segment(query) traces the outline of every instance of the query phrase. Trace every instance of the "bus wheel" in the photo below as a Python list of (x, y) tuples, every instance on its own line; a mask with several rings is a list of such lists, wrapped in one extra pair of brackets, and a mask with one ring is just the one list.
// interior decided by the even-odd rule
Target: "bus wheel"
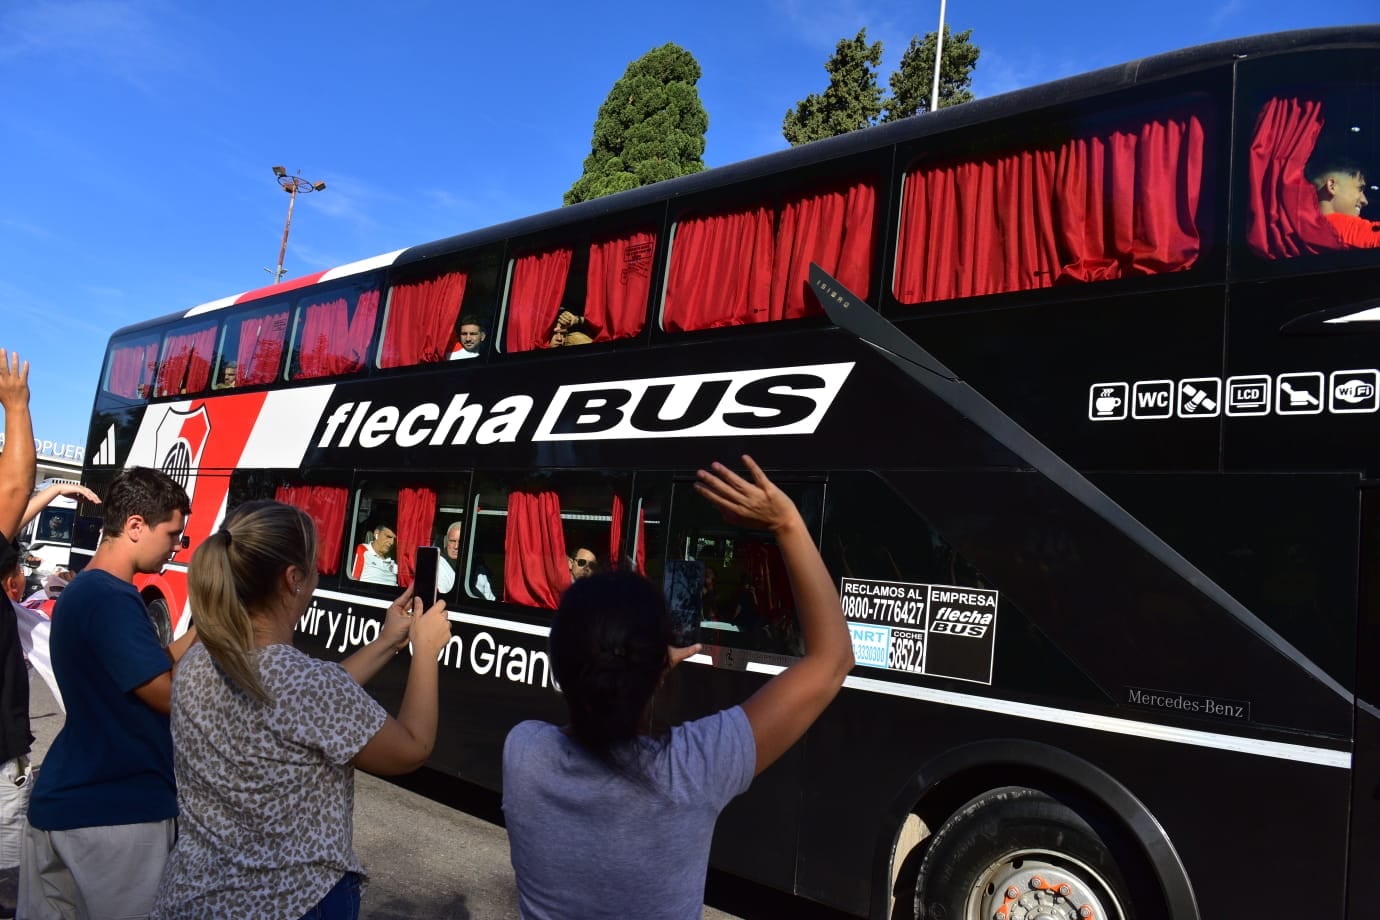
[(160, 644), (165, 647), (172, 642), (172, 628), (169, 609), (167, 603), (160, 597), (147, 602), (147, 614), (155, 630)]
[(1082, 816), (1041, 792), (1019, 786), (993, 790), (968, 802), (937, 831), (921, 863), (916, 888), (915, 917), (919, 920), (989, 920), (994, 917), (1036, 917), (1063, 920), (1130, 920), (1133, 916), (1123, 877), (1104, 842)]

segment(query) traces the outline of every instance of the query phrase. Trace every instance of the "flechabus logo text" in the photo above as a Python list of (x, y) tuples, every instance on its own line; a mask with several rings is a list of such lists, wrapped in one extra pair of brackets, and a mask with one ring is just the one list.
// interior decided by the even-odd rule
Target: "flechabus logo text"
[(854, 365), (844, 363), (600, 382), (557, 387), (534, 429), (529, 426), (539, 400), (527, 394), (510, 394), (491, 403), (471, 400), (471, 393), (454, 393), (447, 403), (427, 402), (405, 407), (367, 400), (337, 404), (324, 421), (316, 447), (397, 447), (481, 445), (498, 443), (663, 438), (692, 438), (746, 434), (759, 435), (806, 434), (814, 432), (837, 396)]

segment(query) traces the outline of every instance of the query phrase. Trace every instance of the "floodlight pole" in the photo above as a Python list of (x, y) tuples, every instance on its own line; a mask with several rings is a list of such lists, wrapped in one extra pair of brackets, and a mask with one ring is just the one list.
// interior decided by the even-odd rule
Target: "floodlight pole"
[(313, 183), (300, 178), (300, 172), (296, 175), (288, 175), (283, 167), (276, 165), (273, 169), (278, 183), (290, 196), (289, 204), (276, 270), (270, 270), (274, 276), (274, 284), (279, 283), (285, 273), (284, 264), (286, 248), (289, 236), (291, 221), (296, 197), (299, 192), (303, 194), (324, 190), (326, 186), (324, 182)]
[(936, 36), (936, 57), (935, 61), (932, 88), (932, 96), (930, 109), (931, 113), (939, 108), (939, 94), (940, 72), (942, 57), (946, 0), (940, 0), (940, 9), (939, 26)]

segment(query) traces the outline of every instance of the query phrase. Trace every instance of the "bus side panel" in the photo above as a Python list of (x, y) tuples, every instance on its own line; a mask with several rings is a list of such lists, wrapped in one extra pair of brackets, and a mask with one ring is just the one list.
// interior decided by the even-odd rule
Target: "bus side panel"
[[(1077, 756), (1121, 781), (1158, 821), (1186, 867), (1204, 918), (1242, 917), (1243, 892), (1259, 891), (1272, 878), (1307, 879), (1310, 914), (1319, 917), (1341, 917), (1346, 854), (1346, 805), (1350, 792), (1350, 772), (1342, 768), (1063, 725), (1055, 718), (1025, 719), (984, 711), (981, 697), (969, 697), (964, 705), (941, 705), (846, 688), (809, 734), (810, 778), (801, 810), (809, 817), (801, 829), (797, 893), (850, 912), (870, 912), (870, 885), (879, 862), (889, 857), (879, 844), (897, 798), (923, 764), (944, 751), (968, 744), (1010, 738), (1034, 738)], [(987, 775), (988, 784), (1041, 784), (1040, 763), (1007, 763)], [(867, 727), (881, 724), (891, 727), (882, 736)], [(865, 774), (859, 774), (857, 764), (868, 764)]]
[(1356, 738), (1353, 768), (1351, 839), (1348, 891), (1349, 918), (1372, 917), (1375, 909), (1374, 867), (1380, 862), (1380, 669), (1374, 665), (1380, 658), (1380, 488), (1373, 485), (1361, 491), (1360, 614), (1356, 636), (1357, 676)]

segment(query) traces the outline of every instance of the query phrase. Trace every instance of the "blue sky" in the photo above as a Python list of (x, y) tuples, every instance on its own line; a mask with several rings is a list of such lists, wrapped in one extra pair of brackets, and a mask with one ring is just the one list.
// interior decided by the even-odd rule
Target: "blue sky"
[[(885, 45), (884, 75), (892, 70), (911, 35), (935, 29), (939, 5), (885, 0), (710, 0), (681, 4), (599, 5), (541, 0), (485, 4), (430, 0), (197, 3), (190, 0), (10, 0), (0, 5), (0, 347), (19, 350), (31, 361), (36, 435), (59, 442), (83, 441), (105, 342), (117, 327), (262, 286), (277, 256), (287, 204), (269, 169), (277, 163), (329, 188), (298, 201), (285, 267), (291, 277), (559, 206), (587, 154), (596, 110), (630, 61), (670, 40), (692, 51), (705, 71), (698, 88), (710, 118), (706, 162), (717, 166), (783, 148), (781, 117), (801, 96), (825, 88), (823, 64), (838, 40), (863, 26)], [(1313, 4), (1280, 0), (1171, 0), (1147, 5), (1078, 0), (1046, 5), (1008, 0), (949, 0), (947, 18), (954, 30), (971, 28), (982, 51), (973, 86), (981, 97), (1205, 41), (1286, 29), (1364, 22), (1375, 15), (1373, 0)]]

